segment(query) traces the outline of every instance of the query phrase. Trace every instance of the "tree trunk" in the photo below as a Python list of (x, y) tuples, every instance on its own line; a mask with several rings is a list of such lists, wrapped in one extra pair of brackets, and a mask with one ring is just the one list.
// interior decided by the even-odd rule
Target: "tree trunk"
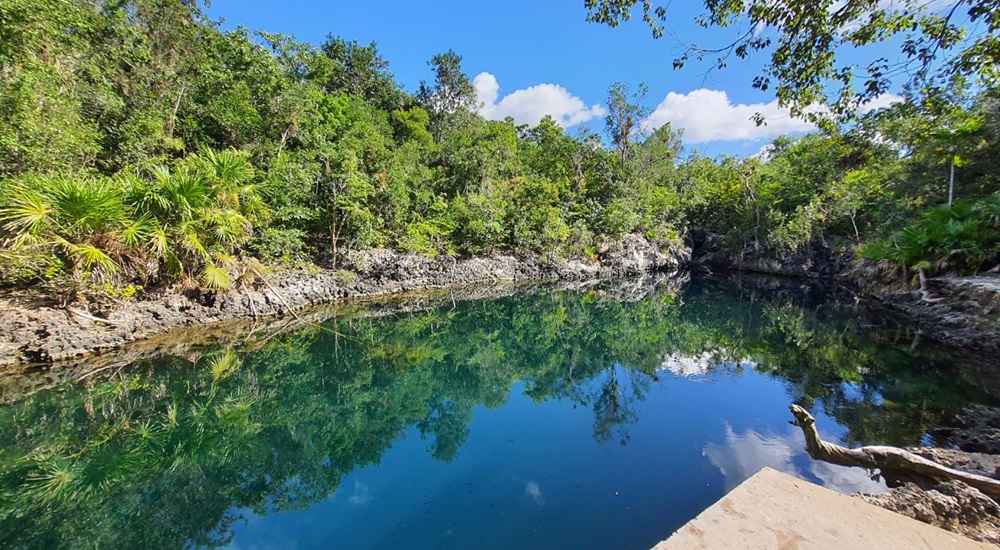
[(286, 145), (291, 132), (293, 127), (292, 125), (288, 125), (284, 130), (281, 135), (280, 142), (277, 151), (276, 158), (280, 159), (283, 150)]
[(332, 255), (331, 260), (331, 264), (332, 268), (336, 269), (337, 265), (337, 226), (335, 221), (332, 221), (330, 227), (331, 247)]
[(956, 155), (952, 154), (950, 164), (949, 188), (948, 199), (948, 207), (952, 206), (953, 202), (954, 188), (955, 161), (955, 156)]
[(754, 207), (755, 217), (754, 242), (754, 250), (758, 251), (760, 247), (759, 242), (759, 235), (761, 222), (760, 209), (755, 193), (753, 192), (751, 184), (750, 185), (753, 172), (745, 173), (741, 171), (740, 174), (743, 178), (746, 191), (750, 200)]
[(172, 139), (176, 122), (177, 113), (179, 109), (183, 96), (186, 90), (186, 86), (182, 84), (176, 98), (171, 107), (171, 114), (166, 125), (166, 133), (168, 139)]
[(800, 427), (805, 438), (806, 450), (813, 459), (850, 467), (861, 467), (873, 470), (877, 469), (891, 486), (908, 482), (912, 482), (923, 488), (928, 488), (944, 481), (957, 480), (977, 489), (995, 500), (1000, 499), (1000, 480), (960, 471), (941, 465), (899, 448), (884, 446), (871, 446), (858, 449), (850, 449), (821, 440), (815, 425), (815, 418), (802, 407), (792, 404), (789, 408), (795, 419), (792, 424)]

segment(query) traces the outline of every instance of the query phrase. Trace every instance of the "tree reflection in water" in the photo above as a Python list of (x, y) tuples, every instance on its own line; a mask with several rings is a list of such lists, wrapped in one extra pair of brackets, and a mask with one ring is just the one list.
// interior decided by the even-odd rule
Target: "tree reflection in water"
[[(847, 428), (846, 443), (915, 444), (935, 421), (978, 395), (954, 376), (920, 360), (905, 347), (878, 345), (853, 319), (855, 312), (786, 292), (701, 281), (683, 291), (649, 292), (639, 300), (621, 301), (611, 292), (536, 292), (498, 300), (465, 302), (426, 311), (376, 317), (360, 312), (272, 338), (255, 349), (205, 350), (195, 362), (169, 357), (145, 361), (21, 398), (6, 397), (0, 416), (0, 547), (168, 547), (225, 545), (230, 539), (236, 509), (261, 514), (305, 508), (334, 494), (344, 476), (360, 466), (378, 463), (382, 454), (410, 428), (428, 439), (428, 452), (436, 459), (451, 462), (463, 449), (475, 407), (497, 408), (504, 404), (516, 384), (534, 401), (567, 400), (593, 412), (593, 435), (598, 442), (630, 443), (629, 428), (640, 416), (639, 405), (654, 385), (671, 383), (669, 364), (702, 365), (684, 376), (736, 375), (749, 368), (784, 382), (791, 397), (819, 409)], [(722, 457), (738, 454), (735, 433), (728, 449), (705, 449), (721, 468), (729, 468)]]

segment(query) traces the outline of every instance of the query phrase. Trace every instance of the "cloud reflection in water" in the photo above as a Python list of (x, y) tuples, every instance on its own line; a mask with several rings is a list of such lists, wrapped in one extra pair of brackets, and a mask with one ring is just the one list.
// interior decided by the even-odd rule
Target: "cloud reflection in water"
[(763, 468), (768, 467), (807, 480), (819, 480), (823, 486), (847, 494), (861, 491), (876, 493), (883, 492), (887, 489), (884, 484), (870, 479), (864, 469), (843, 467), (813, 460), (807, 456), (798, 462), (807, 466), (797, 465), (795, 459), (805, 454), (803, 441), (799, 432), (792, 428), (784, 435), (763, 435), (751, 429), (739, 434), (727, 423), (725, 427), (725, 436), (722, 442), (710, 441), (703, 449), (703, 455), (726, 477), (726, 488), (728, 492)]

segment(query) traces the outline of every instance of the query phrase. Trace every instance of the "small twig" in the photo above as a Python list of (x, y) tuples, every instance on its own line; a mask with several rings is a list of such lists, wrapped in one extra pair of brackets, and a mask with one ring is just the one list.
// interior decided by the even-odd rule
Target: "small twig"
[(255, 304), (253, 297), (250, 293), (246, 286), (245, 282), (241, 283), (241, 287), (247, 296), (252, 316), (253, 319), (256, 320), (258, 316), (256, 311)]
[(298, 320), (301, 318), (298, 315), (287, 303), (280, 295), (260, 273), (256, 270), (251, 268), (250, 271), (256, 275), (263, 283), (267, 288), (271, 290), (275, 297), (286, 309), (293, 316)]
[(252, 315), (253, 323), (250, 331), (244, 340), (247, 341), (254, 335), (258, 327), (257, 322), (258, 315), (256, 309), (254, 299), (244, 281), (244, 282), (241, 282), (241, 287), (246, 294)]
[(119, 369), (127, 364), (122, 362), (118, 362), (107, 366), (87, 372), (79, 376), (75, 381), (79, 382), (91, 376), (99, 373), (105, 371), (118, 367)]
[(110, 325), (116, 327), (120, 328), (123, 326), (121, 324), (105, 319), (93, 316), (89, 314), (78, 311), (70, 307), (66, 306), (65, 310), (71, 314), (90, 321), (102, 323)]

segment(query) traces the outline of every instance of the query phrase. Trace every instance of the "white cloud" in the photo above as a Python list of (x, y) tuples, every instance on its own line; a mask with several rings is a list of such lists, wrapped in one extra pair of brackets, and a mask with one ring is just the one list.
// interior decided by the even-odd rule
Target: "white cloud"
[[(813, 124), (805, 120), (791, 117), (788, 110), (778, 106), (777, 99), (768, 103), (734, 104), (725, 91), (701, 88), (685, 94), (670, 92), (644, 122), (644, 128), (648, 130), (655, 129), (669, 122), (674, 130), (683, 130), (683, 141), (692, 144), (722, 141), (756, 141), (775, 138), (781, 135), (809, 132), (816, 128)], [(879, 109), (904, 100), (903, 96), (887, 93), (859, 107), (863, 114)], [(753, 118), (756, 113), (763, 115), (766, 125), (758, 126)]]
[(499, 95), (500, 88), (495, 76), (485, 71), (476, 76), (473, 82), (480, 105), (479, 111), (482, 116), (494, 120), (503, 120), (509, 115), (519, 124), (537, 125), (545, 115), (550, 115), (563, 127), (570, 127), (606, 115), (606, 110), (600, 104), (588, 106), (583, 100), (573, 95), (563, 87), (555, 84), (541, 84), (512, 92), (501, 99)]
[(539, 484), (533, 481), (526, 482), (525, 493), (533, 499), (538, 506), (544, 506), (544, 501), (542, 493)]
[(905, 101), (905, 98), (899, 95), (890, 93), (886, 93), (873, 99), (872, 101), (860, 106), (860, 111), (864, 114), (884, 108), (896, 103)]
[(731, 354), (725, 347), (716, 350), (708, 351), (698, 354), (687, 355), (676, 352), (661, 354), (661, 363), (657, 370), (662, 371), (668, 371), (680, 377), (695, 378), (710, 374), (718, 368), (723, 367), (738, 365), (744, 368), (754, 368), (757, 364), (748, 358), (744, 359), (733, 359)]
[[(725, 91), (701, 88), (685, 94), (670, 92), (645, 122), (647, 128), (657, 128), (669, 122), (674, 130), (683, 129), (684, 142), (693, 144), (720, 141), (754, 141), (773, 138), (785, 134), (807, 132), (816, 128), (810, 122), (790, 117), (788, 111), (779, 107), (776, 100), (768, 103), (734, 104)], [(751, 117), (760, 112), (767, 122), (766, 126), (758, 126)]]
[(370, 488), (360, 481), (355, 481), (353, 493), (349, 498), (349, 503), (354, 506), (361, 506), (366, 505), (371, 501)]

